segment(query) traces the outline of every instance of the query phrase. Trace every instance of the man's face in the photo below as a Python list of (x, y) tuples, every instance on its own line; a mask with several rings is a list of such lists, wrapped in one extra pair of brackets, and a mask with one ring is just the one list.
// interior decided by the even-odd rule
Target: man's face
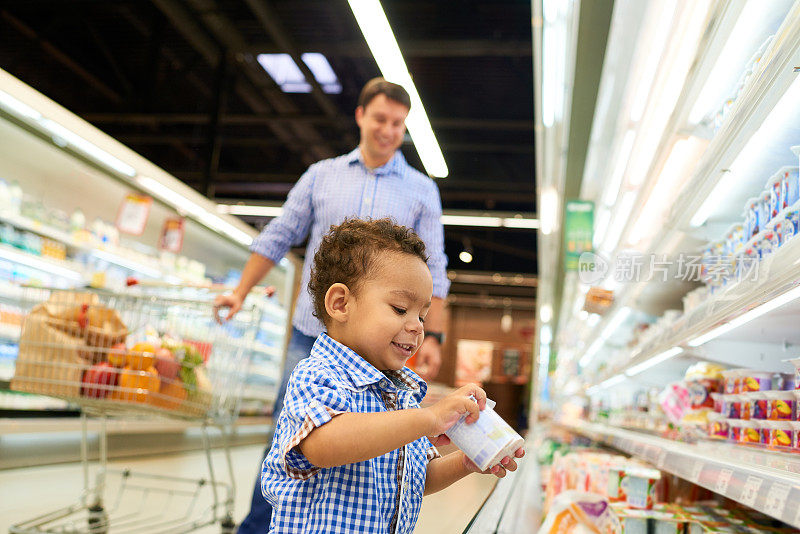
[(360, 145), (365, 154), (365, 158), (382, 165), (388, 162), (402, 143), (405, 132), (405, 121), (410, 109), (398, 102), (390, 99), (383, 94), (379, 94), (364, 107), (357, 107), (356, 112), (356, 121), (360, 130)]

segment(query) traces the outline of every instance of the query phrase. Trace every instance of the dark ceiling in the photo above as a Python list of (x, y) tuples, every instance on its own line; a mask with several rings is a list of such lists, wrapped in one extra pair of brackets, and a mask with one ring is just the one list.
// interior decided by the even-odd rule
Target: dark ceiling
[[(283, 202), (291, 187), (310, 162), (353, 150), (359, 136), (352, 116), (360, 87), (369, 79), (380, 74), (346, 0), (6, 0), (0, 4), (0, 67), (79, 115), (211, 198)], [(534, 213), (533, 89), (530, 0), (422, 1), (383, 0), (383, 4), (451, 171), (448, 178), (437, 180), (445, 210), (490, 210)], [(535, 230), (446, 227), (446, 248), (452, 269), (536, 273)], [(344, 89), (338, 94), (284, 94), (254, 59), (261, 52), (321, 52), (328, 58)], [(465, 265), (457, 258), (467, 238), (474, 251), (474, 262)], [(402, 148), (411, 165), (423, 170), (412, 144)], [(258, 227), (264, 221), (249, 220)]]

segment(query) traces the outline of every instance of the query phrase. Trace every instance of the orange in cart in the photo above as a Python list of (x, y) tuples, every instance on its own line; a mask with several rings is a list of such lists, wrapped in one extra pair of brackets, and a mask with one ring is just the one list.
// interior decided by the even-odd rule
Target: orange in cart
[(153, 366), (145, 370), (137, 370), (127, 366), (120, 372), (119, 383), (120, 389), (113, 392), (110, 398), (132, 402), (146, 403), (150, 395), (159, 391), (160, 385), (160, 379), (157, 372)]
[(152, 343), (140, 342), (135, 344), (126, 356), (126, 366), (136, 370), (144, 370), (153, 366), (155, 359), (155, 348)]
[(150, 403), (156, 406), (167, 409), (174, 410), (179, 409), (182, 404), (187, 398), (187, 392), (182, 383), (177, 380), (161, 380), (160, 388), (158, 394), (150, 397)]

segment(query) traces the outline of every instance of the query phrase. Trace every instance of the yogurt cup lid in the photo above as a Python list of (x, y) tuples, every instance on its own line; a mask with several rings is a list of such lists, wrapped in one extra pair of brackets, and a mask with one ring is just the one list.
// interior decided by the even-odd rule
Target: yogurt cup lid
[(765, 188), (770, 189), (774, 184), (778, 184), (782, 181), (783, 177), (783, 173), (779, 170), (780, 171), (776, 171), (772, 176), (771, 175), (765, 184)]
[(768, 399), (773, 400), (794, 400), (796, 396), (795, 391), (788, 391), (774, 390), (772, 391), (766, 391), (762, 392)]
[(790, 173), (794, 171), (799, 171), (800, 169), (798, 166), (794, 165), (787, 165), (789, 166), (784, 166), (779, 169), (778, 172), (782, 175), (783, 175), (788, 172)]

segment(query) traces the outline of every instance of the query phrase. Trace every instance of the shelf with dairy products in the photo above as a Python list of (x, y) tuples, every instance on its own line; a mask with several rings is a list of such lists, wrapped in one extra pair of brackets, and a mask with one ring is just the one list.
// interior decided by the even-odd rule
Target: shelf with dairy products
[(563, 425), (570, 430), (652, 463), (659, 469), (669, 472), (721, 495), (778, 519), (795, 527), (800, 527), (800, 459), (797, 455), (756, 450), (745, 447), (715, 442), (685, 443), (669, 440), (638, 432), (597, 424), (578, 422)]
[(5, 244), (0, 243), (0, 261), (4, 260), (14, 264), (19, 264), (29, 268), (37, 270), (69, 280), (73, 283), (78, 284), (82, 283), (85, 279), (85, 272), (84, 267), (72, 261), (64, 260), (60, 260), (37, 255), (31, 253)]
[(634, 348), (622, 364), (611, 368), (605, 374), (599, 375), (594, 385), (606, 382), (617, 376), (635, 376), (650, 370), (657, 371), (659, 364), (677, 356), (701, 359), (733, 366), (750, 367), (756, 364), (763, 369), (778, 372), (793, 372), (795, 368), (783, 361), (792, 355), (791, 347), (800, 345), (800, 336), (794, 318), (800, 311), (800, 239), (792, 239), (761, 263), (755, 280), (744, 280), (726, 287), (680, 318), (645, 345)]

